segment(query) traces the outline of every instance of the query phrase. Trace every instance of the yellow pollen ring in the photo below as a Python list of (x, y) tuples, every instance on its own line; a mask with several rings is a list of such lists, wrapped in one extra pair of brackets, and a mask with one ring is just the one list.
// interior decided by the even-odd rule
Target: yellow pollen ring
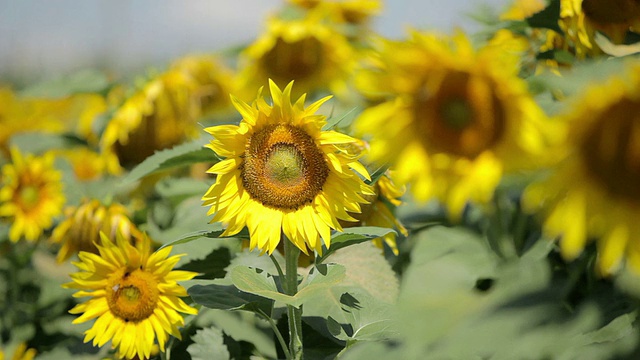
[(151, 274), (140, 269), (132, 271), (120, 271), (112, 276), (106, 289), (107, 293), (106, 299), (111, 312), (116, 316), (126, 322), (132, 321), (137, 322), (145, 319), (152, 315), (156, 307), (159, 295), (157, 279)]
[(253, 199), (265, 205), (281, 209), (288, 209), (293, 210), (311, 202), (321, 190), (328, 176), (329, 171), (323, 154), (314, 141), (304, 130), (287, 124), (278, 124), (266, 127), (254, 133), (248, 142), (246, 148), (244, 162), (241, 167), (241, 174), (244, 187)]

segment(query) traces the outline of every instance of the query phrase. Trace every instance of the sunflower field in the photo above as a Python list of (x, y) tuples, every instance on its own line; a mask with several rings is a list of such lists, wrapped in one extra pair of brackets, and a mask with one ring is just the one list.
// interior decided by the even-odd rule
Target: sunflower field
[(115, 359), (210, 360), (247, 359), (640, 359), (640, 60), (640, 2), (636, 0), (515, 0), (508, 7), (473, 13), (478, 32), (408, 29), (403, 37), (391, 39), (375, 32), (371, 20), (384, 11), (381, 0), (287, 0), (264, 21), (263, 31), (249, 44), (185, 56), (131, 78), (96, 69), (23, 86), (0, 82), (0, 360)]

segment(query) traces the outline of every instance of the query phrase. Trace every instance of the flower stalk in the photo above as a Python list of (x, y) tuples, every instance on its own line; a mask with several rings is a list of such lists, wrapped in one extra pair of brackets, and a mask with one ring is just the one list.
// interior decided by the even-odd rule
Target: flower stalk
[[(284, 289), (287, 295), (294, 296), (298, 290), (298, 279), (297, 268), (300, 251), (292, 242), (285, 238), (284, 240), (285, 270)], [(289, 332), (290, 337), (289, 348), (291, 359), (298, 360), (303, 359), (302, 334), (301, 326), (302, 322), (302, 305), (298, 308), (291, 305), (287, 305)]]

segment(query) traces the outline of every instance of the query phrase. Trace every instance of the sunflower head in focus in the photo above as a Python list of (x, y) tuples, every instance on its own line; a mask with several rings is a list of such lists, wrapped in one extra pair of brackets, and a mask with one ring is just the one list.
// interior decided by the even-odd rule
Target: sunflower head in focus
[(192, 95), (196, 100), (200, 108), (201, 115), (206, 115), (212, 112), (230, 107), (229, 95), (232, 89), (233, 81), (233, 75), (229, 69), (227, 69), (217, 57), (210, 55), (193, 55), (184, 57), (178, 60), (171, 65), (171, 69), (181, 72), (191, 78), (195, 83), (195, 88)]
[(123, 238), (118, 236), (115, 243), (102, 233), (101, 244), (97, 244), (98, 254), (83, 252), (79, 253), (80, 262), (73, 263), (81, 270), (71, 275), (72, 281), (63, 287), (78, 290), (73, 297), (91, 297), (85, 302), (77, 305), (69, 312), (73, 314), (82, 314), (72, 322), (77, 324), (96, 319), (92, 326), (85, 333), (85, 342), (93, 340), (93, 345), (101, 347), (111, 340), (113, 348), (117, 348), (119, 357), (149, 359), (156, 341), (161, 351), (165, 351), (165, 346), (169, 335), (181, 338), (178, 327), (184, 325), (183, 314), (196, 314), (197, 310), (187, 305), (180, 297), (187, 296), (187, 292), (177, 281), (191, 280), (197, 274), (192, 272), (172, 270), (179, 260), (179, 256), (169, 256), (172, 247), (166, 247), (152, 253), (149, 240), (145, 237), (134, 246)]
[(110, 168), (110, 172), (121, 165), (128, 166), (138, 164), (156, 151), (174, 146), (197, 133), (196, 120), (199, 115), (198, 103), (194, 99), (193, 94), (197, 87), (193, 78), (177, 70), (170, 70), (152, 79), (125, 101), (116, 111), (107, 124), (100, 140), (101, 151), (109, 157)]
[(364, 111), (356, 122), (357, 132), (371, 136), (370, 160), (377, 163), (391, 163), (395, 170), (395, 177), (400, 184), (409, 183), (413, 194), (419, 202), (437, 198), (444, 203), (453, 217), (459, 216), (468, 202), (486, 203), (491, 197), (504, 172), (534, 165), (545, 144), (540, 128), (543, 114), (528, 94), (525, 83), (518, 77), (518, 58), (496, 46), (487, 46), (476, 51), (465, 36), (461, 34), (448, 38), (427, 34), (414, 33), (412, 38), (406, 41), (383, 41), (376, 65), (363, 73), (358, 83), (363, 92), (375, 96), (381, 103)]
[(36, 156), (29, 154), (24, 157), (17, 148), (11, 148), (11, 163), (2, 166), (2, 176), (0, 192), (0, 217), (8, 217), (12, 223), (9, 235), (10, 240), (15, 242), (23, 237), (29, 241), (36, 241), (45, 230), (52, 226), (54, 217), (60, 214), (65, 202), (65, 198), (63, 193), (62, 174), (53, 167), (54, 157), (52, 153), (47, 153), (42, 156)]
[(309, 16), (301, 20), (293, 20), (289, 21), (273, 18), (269, 20), (266, 32), (245, 50), (241, 56), (242, 69), (239, 76), (240, 87), (247, 98), (254, 95), (255, 89), (267, 85), (269, 80), (273, 80), (281, 89), (291, 81), (296, 81), (296, 92), (293, 96), (324, 90), (328, 90), (335, 94), (346, 94), (346, 82), (355, 65), (355, 52), (344, 36), (313, 16)]
[(561, 118), (569, 128), (564, 144), (554, 151), (559, 160), (548, 179), (529, 186), (524, 195), (524, 205), (532, 211), (541, 209), (545, 216), (544, 229), (550, 236), (560, 236), (560, 250), (565, 259), (571, 260), (579, 256), (588, 241), (596, 239), (598, 251), (597, 268), (602, 275), (614, 273), (626, 259), (633, 269), (640, 272), (640, 186), (640, 94), (640, 66), (634, 66), (628, 71), (627, 80), (615, 79), (606, 84), (593, 86), (573, 107), (573, 111)]
[(228, 225), (223, 235), (234, 235), (246, 226), (250, 233), (250, 246), (272, 254), (283, 234), (306, 254), (309, 249), (322, 253), (322, 244), (330, 247), (331, 229), (342, 230), (338, 220), (357, 221), (346, 212), (361, 213), (361, 203), (367, 203), (362, 194), (374, 195), (372, 189), (364, 183), (358, 174), (368, 178), (368, 171), (357, 161), (361, 155), (350, 146), (359, 140), (335, 131), (322, 131), (326, 123), (326, 117), (314, 114), (329, 97), (324, 98), (304, 108), (305, 95), (301, 96), (295, 103), (291, 102), (292, 82), (282, 90), (273, 82), (269, 81), (273, 104), (269, 105), (261, 96), (250, 105), (233, 97), (233, 103), (243, 118), (239, 125), (225, 125), (210, 127), (205, 130), (215, 138), (206, 146), (225, 158), (207, 171), (217, 176), (216, 182), (203, 197), (204, 206), (212, 206), (208, 214), (215, 214), (212, 221), (220, 221)]
[(85, 199), (81, 205), (65, 209), (65, 219), (54, 228), (51, 238), (51, 242), (62, 244), (57, 256), (57, 260), (60, 264), (81, 251), (98, 254), (97, 246), (101, 240), (100, 233), (109, 238), (112, 242), (116, 242), (116, 237), (120, 236), (125, 240), (132, 244), (142, 241), (143, 235), (130, 219), (129, 212), (126, 207), (118, 203), (104, 204), (95, 199)]

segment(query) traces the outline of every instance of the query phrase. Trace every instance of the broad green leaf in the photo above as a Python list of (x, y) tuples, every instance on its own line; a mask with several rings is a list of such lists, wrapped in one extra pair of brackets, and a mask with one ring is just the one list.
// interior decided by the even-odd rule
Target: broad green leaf
[(210, 327), (205, 329), (197, 330), (196, 334), (191, 337), (194, 343), (188, 346), (187, 350), (193, 360), (226, 360), (230, 359), (230, 354), (225, 344), (222, 331), (214, 327)]
[(197, 163), (207, 162), (213, 164), (221, 159), (211, 150), (204, 147), (205, 140), (199, 139), (193, 141), (184, 143), (176, 146), (170, 149), (162, 150), (155, 153), (147, 158), (133, 169), (129, 174), (122, 179), (122, 184), (127, 184), (138, 180), (142, 178), (160, 171), (171, 169), (176, 167), (185, 166)]
[(330, 248), (324, 251), (322, 256), (320, 256), (316, 259), (316, 263), (322, 263), (329, 256), (337, 250), (351, 245), (356, 244), (377, 238), (395, 232), (393, 229), (371, 226), (345, 228), (343, 232), (335, 232), (332, 236)]
[(270, 299), (241, 291), (233, 285), (227, 285), (212, 284), (208, 285), (196, 285), (192, 286), (187, 290), (189, 295), (196, 303), (212, 309), (231, 310), (243, 310), (253, 312), (261, 313), (269, 315), (272, 311), (274, 302)]
[(344, 266), (337, 264), (320, 264), (316, 267), (312, 268), (307, 277), (300, 284), (298, 293), (294, 297), (296, 300), (295, 304), (302, 304), (316, 296), (322, 296), (326, 290), (340, 284), (345, 277), (346, 270)]
[(107, 75), (101, 71), (93, 70), (82, 70), (67, 76), (59, 76), (30, 86), (21, 91), (20, 95), (27, 97), (59, 98), (80, 93), (100, 93), (107, 89), (109, 82)]
[(201, 230), (194, 232), (186, 234), (177, 239), (164, 244), (160, 247), (163, 248), (169, 246), (173, 246), (190, 242), (198, 239), (205, 238), (219, 238), (224, 231), (224, 226), (220, 223), (212, 223), (209, 230)]
[(224, 278), (226, 274), (225, 268), (229, 265), (231, 257), (229, 249), (225, 248), (218, 248), (210, 253), (203, 259), (196, 259), (180, 267), (179, 270), (191, 271), (201, 273), (194, 279), (207, 279)]
[(284, 303), (285, 304), (297, 306), (295, 299), (291, 296), (279, 292), (274, 279), (271, 275), (264, 271), (257, 269), (244, 266), (236, 266), (231, 271), (231, 279), (233, 283), (239, 290)]
[[(348, 293), (344, 293), (340, 299), (342, 305), (348, 321), (349, 329), (348, 333), (341, 327), (341, 331), (333, 336), (344, 341), (377, 341), (394, 338), (398, 336), (398, 329), (399, 325), (395, 313), (394, 307), (390, 304), (385, 303), (369, 295), (359, 294), (357, 298)], [(336, 320), (331, 319), (328, 323), (329, 330), (336, 330), (335, 324), (330, 324)]]

